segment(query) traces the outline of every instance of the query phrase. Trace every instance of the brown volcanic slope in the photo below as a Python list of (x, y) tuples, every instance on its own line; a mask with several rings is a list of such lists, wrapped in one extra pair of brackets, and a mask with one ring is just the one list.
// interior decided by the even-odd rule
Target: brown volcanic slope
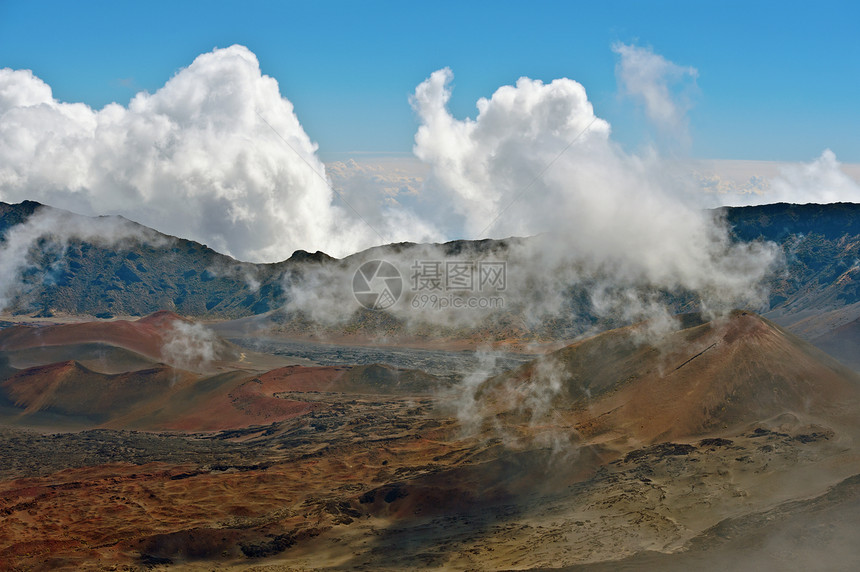
[[(297, 366), (290, 366), (270, 371), (258, 377), (264, 382), (283, 382), (280, 391), (320, 391), (350, 394), (397, 395), (429, 395), (441, 388), (439, 379), (419, 370), (405, 370), (382, 364), (372, 364), (333, 368), (309, 368)], [(319, 377), (315, 372), (329, 370), (339, 372), (337, 376)]]
[[(43, 326), (19, 325), (0, 330), (0, 351), (9, 352), (53, 348), (62, 353), (62, 348), (93, 343), (122, 348), (156, 361), (180, 361), (171, 365), (182, 367), (193, 366), (194, 370), (205, 369), (212, 370), (233, 361), (246, 360), (245, 366), (251, 365), (249, 357), (255, 357), (252, 352), (242, 352), (238, 347), (213, 335), (210, 342), (214, 353), (211, 360), (203, 364), (198, 356), (190, 355), (169, 355), (164, 352), (165, 343), (187, 334), (173, 330), (178, 323), (194, 324), (189, 320), (169, 311), (160, 311), (134, 321), (122, 320), (55, 324)], [(284, 364), (284, 360), (262, 360), (271, 363), (270, 367)]]
[(860, 475), (855, 475), (828, 489), (826, 493), (812, 498), (782, 503), (772, 508), (736, 518), (726, 519), (690, 541), (685, 551), (675, 553), (643, 552), (618, 561), (551, 569), (557, 572), (631, 572), (645, 570), (656, 570), (669, 572), (706, 571), (722, 571), (727, 570), (757, 572), (767, 571), (854, 570), (860, 558), (860, 546), (857, 542), (857, 532), (860, 528)]
[[(237, 377), (237, 373), (219, 375), (191, 385), (179, 391), (157, 411), (146, 412), (144, 425), (137, 421), (125, 426), (150, 427), (189, 431), (215, 431), (283, 421), (315, 412), (332, 411), (331, 405), (312, 398), (319, 393), (354, 397), (367, 396), (425, 396), (441, 385), (439, 379), (420, 371), (399, 369), (384, 365), (374, 364), (366, 366), (317, 367), (289, 366), (251, 377)], [(290, 399), (295, 394), (300, 398)]]
[(118, 429), (202, 431), (218, 431), (283, 421), (328, 407), (311, 401), (283, 398), (282, 393), (333, 392), (355, 395), (426, 395), (439, 385), (439, 379), (419, 371), (403, 370), (383, 365), (327, 367), (288, 366), (257, 375), (248, 370), (235, 370), (209, 376), (201, 376), (161, 364), (145, 369), (117, 374), (105, 374), (91, 370), (76, 361), (67, 361), (10, 372), (0, 384), (0, 420), (19, 426), (50, 427), (106, 427)]
[(16, 350), (0, 351), (8, 360), (10, 365), (17, 369), (26, 369), (32, 367), (49, 365), (55, 363), (69, 361), (76, 361), (91, 370), (107, 374), (122, 373), (147, 369), (157, 366), (160, 362), (127, 349), (100, 342), (93, 343), (72, 344), (60, 346), (42, 346)]
[(697, 325), (673, 333), (656, 344), (636, 343), (641, 336), (636, 326), (610, 331), (573, 345), (486, 382), (479, 395), (515, 412), (535, 415), (534, 407), (528, 409), (528, 399), (551, 383), (554, 375), (563, 379), (551, 397), (552, 412), (566, 411), (576, 419), (576, 427), (583, 438), (615, 436), (635, 444), (687, 438), (728, 430), (785, 413), (843, 421), (860, 403), (860, 377), (821, 351), (755, 314), (737, 311), (726, 319)]
[[(158, 367), (162, 362), (174, 367), (204, 373), (237, 370), (265, 371), (295, 363), (309, 364), (308, 360), (269, 355), (243, 349), (215, 335), (212, 331), (174, 313), (166, 311), (160, 311), (134, 321), (123, 320), (43, 325), (18, 325), (0, 329), (0, 355), (4, 355), (11, 365), (19, 369), (73, 360), (95, 371), (111, 374)], [(177, 329), (176, 324), (196, 325), (190, 332)]]
[[(796, 502), (835, 502), (851, 510), (858, 496), (833, 485), (860, 472), (860, 457), (855, 452), (857, 376), (809, 346), (755, 315), (737, 312), (724, 321), (690, 326), (661, 340), (659, 347), (640, 343), (636, 328), (608, 332), (486, 382), (479, 392), (474, 414), (486, 416), (484, 432), (463, 438), (455, 420), (444, 415), (430, 377), (383, 367), (282, 368), (265, 373), (235, 371), (176, 384), (166, 395), (109, 422), (113, 427), (242, 428), (195, 436), (145, 434), (104, 430), (46, 436), (0, 430), (0, 454), (44, 456), (38, 471), (26, 463), (0, 463), (0, 561), (25, 569), (145, 567), (161, 563), (206, 570), (216, 566), (278, 570), (387, 569), (501, 570), (567, 567), (626, 559), (660, 570), (660, 554), (682, 553), (726, 530), (759, 535), (767, 545), (770, 516), (806, 514)], [(43, 399), (36, 389), (15, 386), (23, 407)], [(58, 364), (56, 377), (84, 375), (76, 364)], [(456, 386), (450, 397), (461, 403), (469, 388)], [(810, 539), (827, 531), (802, 531)], [(65, 386), (42, 381), (46, 390)]]
[(312, 385), (324, 386), (344, 373), (347, 367), (314, 367), (290, 366), (257, 376), (236, 373), (227, 373), (209, 378), (181, 390), (158, 410), (145, 412), (141, 419), (130, 423), (134, 427), (152, 425), (168, 429), (188, 431), (214, 431), (274, 423), (302, 416), (327, 407), (318, 403), (275, 397), (280, 393), (288, 390), (293, 377), (304, 381), (309, 380)]
[(161, 365), (153, 368), (118, 374), (103, 374), (93, 371), (73, 360), (43, 366), (38, 366), (17, 372), (0, 382), (0, 403), (6, 403), (4, 420), (21, 425), (35, 424), (40, 425), (50, 420), (62, 426), (97, 426), (142, 407), (159, 400), (175, 386), (184, 384), (194, 379), (193, 374)]
[(160, 359), (165, 334), (175, 321), (186, 321), (174, 313), (163, 311), (132, 321), (122, 320), (99, 322), (89, 322), (62, 324), (37, 327), (33, 326), (16, 326), (0, 330), (0, 350), (18, 350), (43, 346), (60, 346), (91, 342), (99, 342), (125, 348), (151, 358)]

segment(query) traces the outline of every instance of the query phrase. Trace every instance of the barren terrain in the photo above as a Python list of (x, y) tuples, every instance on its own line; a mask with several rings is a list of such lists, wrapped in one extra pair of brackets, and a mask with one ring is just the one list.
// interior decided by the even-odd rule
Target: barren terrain
[[(24, 570), (182, 567), (276, 570), (357, 569), (580, 569), (717, 567), (733, 561), (778, 563), (782, 569), (802, 569), (824, 551), (838, 569), (857, 555), (853, 539), (860, 468), (856, 415), (860, 384), (856, 375), (814, 348), (755, 315), (740, 312), (714, 323), (691, 318), (661, 346), (638, 339), (636, 327), (606, 333), (578, 343), (472, 385), (462, 376), (442, 376), (403, 366), (421, 364), (428, 353), (404, 349), (368, 355), (400, 361), (397, 365), (287, 365), (272, 369), (247, 367), (242, 360), (220, 360), (214, 372), (185, 372), (125, 348), (138, 343), (61, 339), (53, 346), (28, 347), (23, 331), (6, 333), (3, 340), (20, 340), (4, 348), (2, 458), (0, 474), (0, 560), (6, 569)], [(74, 360), (32, 365), (44, 358), (78, 352), (93, 365), (97, 348), (102, 372)], [(318, 359), (338, 359), (360, 350), (329, 345), (315, 349)]]

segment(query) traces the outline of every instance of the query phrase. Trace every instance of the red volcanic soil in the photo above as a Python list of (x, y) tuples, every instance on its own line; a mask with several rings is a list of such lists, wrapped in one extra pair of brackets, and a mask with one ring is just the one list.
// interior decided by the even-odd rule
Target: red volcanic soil
[(73, 361), (21, 370), (0, 383), (0, 401), (9, 404), (16, 413), (12, 418), (17, 425), (43, 424), (47, 415), (55, 422), (94, 427), (127, 428), (150, 430), (216, 431), (284, 421), (320, 408), (318, 403), (277, 398), (275, 394), (291, 390), (291, 375), (298, 377), (301, 384), (326, 386), (332, 378), (340, 376), (346, 368), (294, 368), (286, 375), (254, 377), (249, 372), (237, 371), (201, 378), (191, 373), (165, 366), (113, 375), (96, 373)]
[(161, 311), (134, 321), (123, 320), (61, 324), (42, 326), (16, 326), (0, 330), (0, 350), (17, 350), (43, 346), (56, 346), (94, 342), (99, 342), (125, 348), (152, 358), (161, 359), (161, 349), (164, 344), (164, 336), (174, 322), (187, 320), (172, 312)]
[[(450, 452), (449, 445), (409, 437), (409, 449), (402, 449), (400, 442), (369, 444), (359, 440), (343, 444), (343, 451), (335, 455), (310, 455), (267, 466), (227, 470), (201, 469), (190, 454), (189, 465), (158, 463), (136, 466), (123, 463), (63, 470), (49, 476), (0, 481), (0, 569), (15, 565), (15, 569), (40, 570), (108, 569), (114, 563), (118, 569), (146, 569), (145, 555), (172, 560), (177, 565), (189, 564), (211, 569), (206, 563), (233, 563), (236, 569), (245, 569), (261, 561), (243, 553), (240, 547), (271, 546), (275, 537), (285, 534), (300, 544), (326, 530), (341, 531), (359, 515), (363, 505), (356, 499), (365, 489), (382, 485), (400, 469), (422, 465), (428, 458)], [(390, 461), (380, 464), (379, 455)]]
[[(267, 383), (281, 384), (281, 391), (291, 391), (302, 392), (313, 391), (360, 394), (391, 395), (426, 395), (432, 393), (437, 387), (438, 379), (419, 370), (405, 370), (382, 364), (371, 364), (346, 367), (316, 368), (290, 366), (273, 370), (261, 375), (258, 379)], [(337, 371), (337, 375), (328, 375), (329, 370), (332, 374)]]
[(171, 400), (175, 403), (194, 403), (194, 407), (180, 407), (175, 413), (172, 406), (168, 416), (162, 410), (155, 419), (164, 419), (161, 426), (167, 429), (194, 431), (215, 431), (283, 421), (326, 407), (324, 404), (280, 398), (277, 394), (293, 391), (328, 391), (333, 385), (332, 381), (342, 375), (347, 367), (315, 367), (289, 366), (248, 379), (247, 375), (237, 380), (231, 380), (229, 374), (212, 378), (181, 391)]
[(131, 411), (158, 399), (176, 385), (186, 383), (193, 378), (192, 374), (164, 366), (114, 375), (103, 374), (90, 370), (74, 360), (30, 368), (16, 373), (0, 383), (0, 398), (18, 408), (22, 417), (39, 413), (46, 413), (89, 424), (98, 424)]
[(611, 331), (578, 343), (487, 382), (480, 394), (498, 403), (516, 403), (518, 398), (510, 395), (510, 387), (518, 388), (519, 395), (535, 395), (533, 388), (545, 387), (551, 379), (561, 380), (552, 402), (555, 411), (566, 411), (576, 418), (578, 431), (586, 437), (610, 433), (637, 441), (653, 442), (694, 437), (762, 420), (785, 413), (843, 418), (849, 406), (860, 401), (860, 377), (819, 350), (756, 315), (738, 311), (726, 320), (708, 323), (678, 331), (654, 345), (638, 342), (635, 327)]
[[(419, 371), (402, 370), (384, 365), (327, 367), (287, 366), (256, 375), (252, 371), (236, 369), (213, 375), (203, 376), (161, 364), (149, 368), (116, 374), (95, 372), (76, 361), (70, 360), (11, 372), (0, 384), (0, 417), (19, 426), (66, 426), (148, 430), (217, 431), (285, 421), (328, 406), (311, 397), (291, 398), (289, 394), (316, 392), (389, 395), (426, 395), (433, 390), (438, 379)], [(126, 322), (119, 328), (161, 328), (172, 320), (170, 315), (154, 316), (134, 323)], [(64, 341), (53, 328), (49, 333), (55, 341)]]
[(51, 421), (59, 424), (120, 429), (200, 431), (217, 431), (285, 421), (328, 406), (312, 398), (291, 399), (289, 393), (340, 393), (394, 395), (427, 395), (436, 379), (426, 374), (379, 365), (348, 367), (319, 367), (289, 366), (254, 376), (252, 372), (237, 370), (204, 377), (163, 365), (147, 369), (111, 375), (92, 371), (74, 360), (20, 370), (0, 383), (0, 404), (6, 403), (5, 416), (18, 425), (43, 425)]
[(290, 391), (305, 392), (314, 391), (331, 392), (338, 391), (338, 385), (337, 381), (349, 367), (319, 367), (287, 366), (264, 373), (254, 379), (257, 383), (268, 388), (277, 388), (276, 391), (285, 392)]
[[(260, 373), (238, 369), (204, 377), (181, 371), (172, 385), (163, 377), (171, 368), (152, 368), (151, 378), (98, 374), (73, 361), (13, 373), (0, 384), (0, 405), (32, 415), (42, 412), (71, 416), (109, 411), (106, 428), (208, 430), (259, 427), (214, 435), (160, 435), (108, 430), (49, 436), (15, 429), (0, 435), (12, 455), (34, 451), (40, 465), (8, 462), (6, 481), (0, 478), (0, 569), (139, 569), (171, 564), (182, 569), (248, 569), (252, 567), (295, 570), (552, 569), (610, 561), (641, 553), (687, 553), (693, 539), (740, 534), (792, 514), (799, 520), (820, 511), (826, 488), (859, 471), (853, 432), (838, 425), (848, 415), (856, 415), (860, 378), (823, 354), (755, 315), (737, 312), (725, 320), (692, 325), (648, 344), (635, 327), (604, 333), (485, 382), (476, 396), (494, 412), (485, 432), (462, 438), (457, 420), (444, 416), (441, 396), (426, 395), (433, 376), (383, 366), (287, 367)], [(815, 544), (828, 537), (827, 518), (804, 537)], [(838, 507), (856, 514), (858, 493), (854, 493)], [(740, 529), (727, 520), (743, 517), (752, 524)], [(274, 427), (261, 425), (308, 415)], [(810, 502), (807, 512), (797, 512), (798, 502)], [(781, 543), (774, 550), (796, 556)], [(847, 526), (846, 544), (856, 545)]]
[(194, 403), (194, 407), (166, 415), (161, 411), (156, 419), (172, 419), (159, 423), (163, 428), (194, 431), (212, 431), (287, 420), (328, 406), (315, 401), (290, 399), (289, 393), (337, 393), (375, 395), (426, 395), (433, 390), (436, 379), (422, 372), (406, 370), (376, 364), (368, 366), (322, 366), (318, 367), (290, 366), (276, 369), (250, 378), (245, 377), (236, 381), (227, 381), (229, 374), (214, 377), (184, 389), (171, 399), (178, 403)]

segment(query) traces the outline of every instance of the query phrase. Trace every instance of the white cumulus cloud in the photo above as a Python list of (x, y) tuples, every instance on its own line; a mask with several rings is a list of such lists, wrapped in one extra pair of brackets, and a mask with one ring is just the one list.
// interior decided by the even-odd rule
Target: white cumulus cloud
[(200, 241), (218, 250), (249, 261), (272, 261), (287, 258), (295, 249), (322, 250), (341, 255), (382, 241), (341, 203), (315, 171), (324, 175), (326, 169), (316, 155), (317, 147), (302, 128), (290, 101), (281, 95), (276, 79), (262, 74), (256, 56), (246, 48), (236, 45), (201, 55), (154, 93), (139, 92), (127, 106), (111, 104), (98, 111), (80, 103), (66, 103), (55, 100), (50, 87), (27, 70), (0, 69), (0, 200), (10, 202), (31, 199), (85, 214), (120, 214), (164, 232)]
[[(100, 110), (55, 100), (49, 86), (28, 71), (0, 69), (0, 201), (32, 199), (86, 214), (117, 213), (167, 233), (188, 237), (245, 260), (268, 261), (286, 258), (296, 249), (323, 250), (338, 257), (384, 241), (497, 237), (551, 233), (541, 245), (512, 253), (511, 296), (529, 308), (539, 291), (541, 300), (558, 300), (571, 281), (611, 277), (596, 307), (614, 308), (613, 297), (627, 301), (631, 287), (684, 288), (727, 302), (743, 298), (773, 263), (774, 255), (768, 248), (731, 245), (724, 228), (703, 212), (702, 194), (685, 170), (654, 153), (628, 154), (612, 141), (610, 124), (596, 115), (582, 84), (564, 77), (548, 83), (523, 77), (478, 100), (476, 118), (455, 118), (448, 109), (453, 73), (447, 68), (434, 72), (415, 89), (411, 102), (419, 122), (413, 151), (426, 166), (424, 182), (406, 172), (398, 175), (355, 162), (332, 165), (333, 179), (350, 206), (346, 206), (319, 175), (327, 170), (275, 79), (262, 74), (255, 54), (240, 45), (203, 54), (154, 93), (138, 93), (127, 106), (112, 104)], [(671, 131), (682, 125), (684, 109), (673, 96), (671, 80), (695, 76), (695, 70), (680, 67), (648, 50), (618, 44), (620, 78), (626, 91), (642, 98), (653, 121)], [(313, 300), (325, 294), (317, 284)], [(641, 313), (652, 306), (644, 300)]]
[(414, 154), (431, 167), (424, 191), (440, 199), (441, 211), (435, 214), (453, 233), (478, 238), (519, 192), (527, 188), (531, 197), (538, 195), (546, 198), (536, 203), (530, 198), (517, 205), (517, 216), (506, 218), (504, 224), (492, 227), (492, 234), (536, 233), (547, 230), (547, 225), (533, 226), (534, 218), (552, 218), (553, 209), (547, 209), (548, 203), (564, 200), (569, 190), (548, 184), (539, 176), (555, 156), (575, 139), (574, 147), (567, 153), (581, 155), (604, 150), (609, 133), (609, 123), (595, 117), (583, 86), (573, 80), (559, 79), (548, 84), (521, 77), (514, 86), (501, 86), (490, 99), (482, 98), (477, 102), (478, 114), (476, 119), (457, 120), (446, 108), (451, 95), (449, 84), (453, 77), (452, 71), (446, 68), (435, 72), (416, 89), (411, 101), (421, 123), (415, 137)]
[[(666, 311), (654, 294), (661, 290), (696, 292), (706, 310), (761, 304), (765, 297), (757, 285), (778, 260), (776, 250), (770, 245), (736, 245), (731, 242), (726, 228), (703, 209), (704, 196), (685, 166), (652, 153), (642, 156), (626, 153), (611, 140), (609, 123), (596, 116), (583, 86), (568, 78), (546, 83), (524, 77), (478, 101), (476, 118), (455, 118), (448, 108), (453, 73), (447, 68), (436, 71), (416, 88), (411, 100), (420, 122), (413, 153), (429, 167), (419, 194), (433, 206), (421, 214), (449, 237), (477, 238), (542, 235), (524, 243), (514, 242), (504, 256), (507, 262), (506, 308), (520, 313), (528, 323), (565, 311), (565, 291), (574, 284), (586, 284), (592, 294), (592, 309), (599, 315), (622, 317), (626, 322), (655, 317), (664, 320)], [(348, 319), (356, 307), (337, 303), (349, 297), (349, 288), (360, 257), (351, 265), (321, 269), (292, 284), (290, 309), (300, 310), (320, 321), (329, 323)], [(478, 320), (483, 316), (467, 312), (418, 312), (406, 303), (388, 310), (405, 321), (424, 320), (450, 326)], [(405, 277), (410, 275), (410, 260), (451, 260), (445, 249), (429, 247), (385, 253)]]

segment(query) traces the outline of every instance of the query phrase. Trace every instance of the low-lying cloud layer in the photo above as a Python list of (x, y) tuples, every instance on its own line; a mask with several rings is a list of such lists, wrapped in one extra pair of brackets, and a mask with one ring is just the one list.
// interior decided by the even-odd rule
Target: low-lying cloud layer
[(771, 192), (764, 196), (771, 202), (811, 203), (860, 202), (860, 184), (844, 172), (834, 153), (827, 148), (819, 158), (808, 163), (790, 164), (782, 166), (779, 176), (771, 180)]
[(741, 206), (784, 202), (797, 204), (847, 202), (860, 203), (860, 164), (844, 165), (838, 161), (833, 151), (825, 149), (819, 157), (809, 162), (787, 163), (748, 161), (698, 161), (693, 164), (692, 175), (694, 180), (706, 195), (708, 206)]

